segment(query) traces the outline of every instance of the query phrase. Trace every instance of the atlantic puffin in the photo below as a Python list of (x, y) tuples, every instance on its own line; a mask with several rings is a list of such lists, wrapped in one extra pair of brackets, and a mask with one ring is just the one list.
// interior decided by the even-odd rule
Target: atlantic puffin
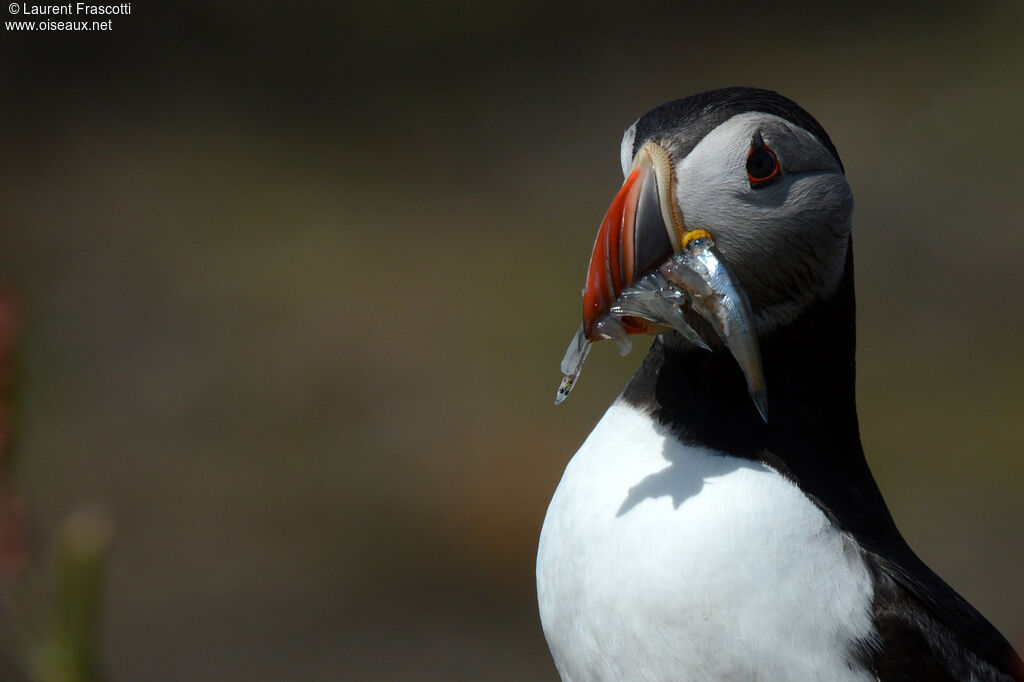
[(855, 327), (852, 228), (853, 199), (838, 152), (822, 126), (796, 103), (772, 91), (737, 87), (711, 91), (663, 104), (627, 127), (619, 151), (625, 181), (597, 233), (584, 289), (583, 322), (566, 355), (557, 402), (571, 391), (590, 344), (605, 337), (627, 352), (633, 333), (658, 334), (640, 367), (569, 462), (550, 503), (540, 536), (536, 572), (540, 621), (559, 674), (567, 682), (603, 681), (799, 680), (1024, 680), (1022, 659), (990, 623), (916, 556), (898, 530), (865, 460), (859, 435), (855, 396)]

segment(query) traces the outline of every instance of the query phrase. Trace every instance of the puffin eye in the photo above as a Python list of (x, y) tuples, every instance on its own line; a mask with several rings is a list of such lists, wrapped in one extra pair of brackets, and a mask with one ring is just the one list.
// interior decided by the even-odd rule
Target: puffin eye
[(780, 175), (781, 171), (778, 159), (773, 150), (764, 143), (760, 133), (756, 133), (752, 142), (752, 147), (748, 155), (746, 166), (749, 181), (752, 187), (762, 184)]

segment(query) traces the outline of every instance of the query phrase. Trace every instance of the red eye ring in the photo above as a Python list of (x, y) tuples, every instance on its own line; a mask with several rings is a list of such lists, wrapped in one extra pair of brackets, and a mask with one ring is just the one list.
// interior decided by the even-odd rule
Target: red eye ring
[(770, 181), (781, 174), (781, 168), (777, 157), (774, 151), (762, 142), (760, 146), (752, 147), (747, 157), (746, 170), (751, 187)]

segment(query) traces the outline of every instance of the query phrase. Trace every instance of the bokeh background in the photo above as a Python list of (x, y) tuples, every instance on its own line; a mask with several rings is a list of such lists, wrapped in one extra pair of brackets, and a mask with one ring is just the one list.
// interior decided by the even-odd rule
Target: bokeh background
[(349, 3), (210, 0), (206, 2), (138, 3), (105, 34), (4, 32), (0, 44), (0, 280), (17, 293), (23, 318), (17, 358), (15, 479), (34, 520), (34, 571), (43, 573), (60, 519), (82, 505), (97, 505), (113, 519), (113, 545), (103, 599), (101, 666), (111, 680), (556, 680), (536, 614), (532, 563), (545, 508), (567, 460), (640, 361), (643, 347), (624, 360), (598, 346), (571, 400), (554, 409), (559, 360), (579, 318), (579, 292), (595, 230), (621, 180), (617, 150), (624, 126), (664, 100), (736, 83), (777, 89), (820, 119), (839, 149), (856, 197), (860, 420), (868, 458), (901, 528), (913, 547), (1017, 644), (1024, 647), (1024, 342), (1021, 136), (1024, 10), (1022, 3), (847, 3), (833, 10), (801, 0), (778, 3)]

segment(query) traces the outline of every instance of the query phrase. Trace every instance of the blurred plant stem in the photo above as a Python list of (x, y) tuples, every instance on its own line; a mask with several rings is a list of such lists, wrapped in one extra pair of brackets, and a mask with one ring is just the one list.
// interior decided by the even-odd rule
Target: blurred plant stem
[(23, 632), (21, 651), (12, 650), (18, 661), (3, 661), (2, 669), (21, 669), (34, 682), (96, 682), (100, 680), (97, 646), (102, 597), (102, 587), (112, 536), (112, 525), (107, 516), (98, 510), (79, 509), (69, 514), (61, 525), (55, 550), (54, 566), (53, 607), (48, 618), (25, 612), (19, 600), (11, 597), (29, 580), (35, 554), (30, 537), (28, 504), (15, 487), (13, 473), (13, 418), (14, 352), (20, 326), (21, 306), (18, 297), (10, 289), (0, 288), (0, 582), (12, 622), (32, 623), (41, 621), (46, 624), (43, 630)]
[(102, 588), (112, 535), (112, 526), (105, 514), (95, 510), (77, 510), (68, 516), (61, 528), (55, 560), (55, 586), (53, 611), (49, 631), (41, 643), (35, 645), (30, 653), (30, 670), (32, 679), (41, 682), (96, 682), (100, 680), (97, 646), (102, 598)]

